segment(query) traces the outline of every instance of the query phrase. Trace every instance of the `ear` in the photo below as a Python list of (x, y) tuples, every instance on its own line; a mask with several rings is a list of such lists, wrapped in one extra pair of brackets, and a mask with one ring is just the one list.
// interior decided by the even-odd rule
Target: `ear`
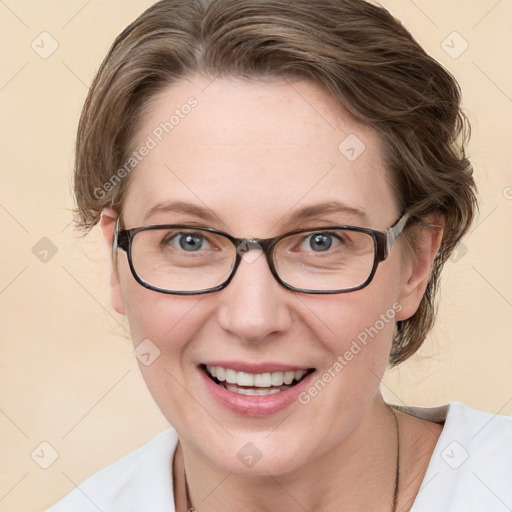
[(109, 276), (111, 296), (111, 302), (112, 306), (116, 312), (122, 315), (125, 315), (125, 310), (118, 275), (116, 260), (117, 255), (113, 255), (113, 237), (118, 215), (113, 209), (107, 208), (102, 210), (99, 224), (102, 232), (103, 237), (107, 247), (108, 260), (109, 264)]
[(399, 301), (402, 307), (396, 318), (398, 320), (406, 320), (415, 314), (424, 295), (430, 276), (433, 263), (440, 247), (443, 235), (444, 218), (439, 214), (431, 214), (415, 225), (411, 226), (412, 234), (412, 247), (404, 249), (402, 272), (402, 282)]

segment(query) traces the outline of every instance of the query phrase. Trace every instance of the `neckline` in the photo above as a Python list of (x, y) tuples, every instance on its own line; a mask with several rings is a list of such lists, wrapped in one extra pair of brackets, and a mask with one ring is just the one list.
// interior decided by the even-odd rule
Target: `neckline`
[(408, 414), (417, 418), (432, 422), (444, 426), (438, 438), (433, 450), (424, 476), (422, 480), (418, 491), (410, 508), (410, 512), (415, 512), (415, 508), (419, 500), (420, 495), (423, 489), (426, 488), (431, 479), (431, 472), (432, 462), (445, 442), (445, 438), (447, 435), (447, 427), (453, 403), (450, 403), (442, 405), (429, 407), (414, 406), (396, 405), (388, 404), (393, 408), (403, 413)]
[(408, 414), (417, 418), (443, 425), (445, 424), (449, 415), (451, 403), (442, 405), (429, 407), (388, 404), (394, 409), (406, 414)]

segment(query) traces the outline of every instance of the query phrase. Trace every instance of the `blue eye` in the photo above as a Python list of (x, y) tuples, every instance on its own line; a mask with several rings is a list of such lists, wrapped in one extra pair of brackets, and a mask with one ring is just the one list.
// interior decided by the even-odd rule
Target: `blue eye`
[(190, 252), (196, 252), (200, 250), (209, 248), (209, 244), (203, 235), (197, 233), (189, 232), (187, 233), (177, 233), (172, 236), (167, 238), (166, 242), (173, 248), (179, 248), (185, 251)]
[(315, 251), (321, 252), (329, 250), (331, 247), (333, 242), (332, 235), (327, 233), (316, 233), (309, 237), (309, 247)]
[(303, 241), (301, 245), (301, 250), (308, 251), (317, 252), (325, 252), (337, 247), (343, 243), (339, 236), (334, 233), (328, 232), (316, 232), (306, 237)]
[(179, 236), (179, 243), (181, 248), (187, 251), (196, 251), (200, 249), (202, 245), (204, 237), (194, 234), (185, 234)]

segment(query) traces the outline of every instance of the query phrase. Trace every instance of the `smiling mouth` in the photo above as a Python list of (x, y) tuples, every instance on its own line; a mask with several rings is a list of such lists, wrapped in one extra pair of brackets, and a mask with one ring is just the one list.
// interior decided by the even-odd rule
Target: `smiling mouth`
[(297, 384), (307, 375), (313, 372), (314, 368), (283, 372), (281, 371), (261, 373), (256, 374), (236, 371), (236, 370), (219, 366), (201, 365), (203, 370), (213, 382), (229, 391), (243, 395), (253, 396), (270, 395), (289, 389)]

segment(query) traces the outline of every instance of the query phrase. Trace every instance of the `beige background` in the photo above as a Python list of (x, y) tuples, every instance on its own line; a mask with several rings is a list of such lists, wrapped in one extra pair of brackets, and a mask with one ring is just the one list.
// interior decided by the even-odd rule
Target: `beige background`
[[(153, 2), (149, 0), (42, 0), (38, 1), (0, 0), (0, 135), (2, 142), (0, 196), (1, 253), (0, 266), (1, 355), (0, 365), (0, 511), (42, 511), (92, 473), (152, 438), (167, 426), (145, 388), (133, 356), (124, 321), (112, 311), (109, 304), (103, 246), (96, 230), (83, 241), (72, 230), (70, 183), (74, 134), (89, 82), (116, 34)], [(481, 193), (481, 215), (472, 232), (445, 270), (439, 319), (436, 330), (417, 357), (387, 375), (382, 388), (388, 400), (397, 403), (431, 405), (456, 400), (492, 412), (512, 415), (512, 338), (512, 181), (511, 154), (512, 80), (511, 65), (512, 31), (512, 2), (508, 0), (386, 0), (382, 2), (400, 18), (429, 52), (451, 70), (463, 86), (465, 105), (474, 125), (470, 149)], [(39, 466), (52, 462), (52, 449), (42, 441), (50, 444), (58, 457), (46, 470)], [(39, 56), (58, 42), (54, 54)], [(470, 47), (458, 57), (466, 41)]]

